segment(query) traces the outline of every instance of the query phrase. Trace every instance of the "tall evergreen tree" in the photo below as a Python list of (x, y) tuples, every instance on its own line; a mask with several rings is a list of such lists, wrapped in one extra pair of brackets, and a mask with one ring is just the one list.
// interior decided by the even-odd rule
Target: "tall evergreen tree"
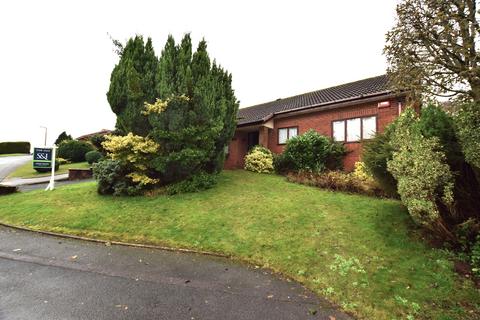
[[(112, 72), (110, 88), (107, 95), (111, 108), (117, 115), (117, 129), (124, 134), (131, 133), (147, 137), (160, 146), (158, 153), (153, 158), (149, 170), (149, 177), (167, 184), (192, 178), (196, 176), (203, 177), (207, 174), (217, 173), (222, 169), (225, 155), (225, 149), (232, 137), (236, 126), (235, 120), (238, 109), (238, 104), (231, 86), (231, 75), (209, 59), (206, 41), (202, 40), (193, 54), (191, 36), (187, 33), (178, 45), (170, 35), (157, 61), (150, 38), (145, 45), (141, 36), (130, 39), (120, 53), (120, 60)], [(152, 105), (157, 98), (161, 100)]]
[(161, 99), (165, 99), (175, 93), (175, 87), (177, 56), (177, 50), (173, 36), (169, 35), (167, 41), (159, 59), (157, 71), (156, 76), (156, 91), (157, 97)]
[(121, 54), (119, 62), (112, 71), (110, 87), (107, 93), (107, 98), (112, 110), (117, 116), (116, 128), (121, 132), (125, 134), (129, 132), (140, 135), (144, 135), (148, 134), (150, 127), (149, 123), (141, 113), (144, 106), (144, 102), (153, 102), (155, 98), (155, 77), (158, 64), (150, 38), (145, 45), (142, 35), (128, 40)]
[(168, 39), (159, 61), (157, 77), (157, 95), (163, 99), (174, 98), (170, 99), (168, 106), (162, 113), (149, 116), (153, 129), (152, 134), (154, 138), (162, 147), (163, 153), (157, 158), (156, 163), (157, 170), (163, 174), (162, 181), (175, 181), (188, 177), (197, 172), (215, 173), (222, 169), (225, 154), (224, 149), (231, 139), (235, 128), (235, 119), (238, 108), (238, 104), (231, 87), (231, 76), (221, 68), (211, 63), (207, 50), (206, 42), (202, 39), (193, 55), (190, 35), (187, 34), (176, 47), (173, 38)]
[(69, 140), (73, 140), (72, 136), (67, 134), (66, 131), (63, 131), (57, 138), (54, 144), (58, 146), (61, 142)]

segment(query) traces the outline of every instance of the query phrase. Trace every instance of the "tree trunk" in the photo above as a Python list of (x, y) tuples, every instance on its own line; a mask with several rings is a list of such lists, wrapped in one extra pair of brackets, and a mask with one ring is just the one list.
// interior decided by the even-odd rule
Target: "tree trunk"
[(471, 80), (473, 81), (469, 81), (471, 88), (470, 94), (472, 98), (476, 103), (480, 102), (480, 80)]

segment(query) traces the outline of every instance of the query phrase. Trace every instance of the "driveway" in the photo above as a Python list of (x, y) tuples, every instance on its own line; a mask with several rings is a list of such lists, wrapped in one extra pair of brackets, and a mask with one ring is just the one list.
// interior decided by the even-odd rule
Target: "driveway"
[(23, 156), (18, 156), (0, 157), (0, 182), (1, 182), (12, 172), (18, 167), (22, 165), (32, 159), (32, 155), (24, 155), (26, 156), (21, 155)]
[(352, 319), (335, 310), (297, 283), (279, 278), (266, 271), (233, 262), (228, 259), (148, 249), (106, 245), (75, 240), (70, 240), (0, 227), (0, 319), (163, 319), (326, 319)]

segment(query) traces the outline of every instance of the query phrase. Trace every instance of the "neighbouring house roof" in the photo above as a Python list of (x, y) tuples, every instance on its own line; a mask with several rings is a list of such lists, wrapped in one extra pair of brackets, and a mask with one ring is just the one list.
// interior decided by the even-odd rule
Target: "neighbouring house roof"
[(104, 129), (101, 130), (97, 132), (87, 134), (77, 137), (77, 140), (88, 140), (92, 137), (96, 135), (106, 135), (112, 133), (112, 130)]
[(245, 125), (260, 122), (267, 120), (277, 113), (281, 113), (325, 105), (326, 106), (341, 102), (355, 100), (378, 95), (390, 94), (394, 91), (388, 86), (388, 80), (386, 75), (382, 75), (327, 88), (315, 91), (273, 101), (253, 106), (239, 109), (237, 117), (237, 125)]

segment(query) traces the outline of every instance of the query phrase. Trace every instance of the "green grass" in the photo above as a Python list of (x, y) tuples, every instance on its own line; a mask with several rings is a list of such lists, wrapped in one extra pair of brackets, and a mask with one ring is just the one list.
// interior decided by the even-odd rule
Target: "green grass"
[(28, 155), (30, 154), (17, 153), (13, 153), (11, 154), (0, 154), (0, 157), (4, 157), (17, 156), (23, 156)]
[[(29, 178), (42, 177), (51, 175), (51, 172), (44, 173), (40, 173), (34, 170), (33, 167), (32, 160), (19, 167), (7, 177), (9, 178)], [(79, 163), (73, 163), (60, 165), (60, 169), (55, 172), (55, 174), (59, 174), (68, 173), (68, 169), (72, 168), (79, 169), (84, 168), (88, 168), (91, 166), (86, 162), (81, 162)]]
[(424, 243), (400, 202), (319, 190), (314, 188), (286, 182), (282, 177), (238, 171), (221, 173), (217, 187), (200, 193), (166, 196), (119, 198), (96, 195), (96, 183), (85, 183), (62, 187), (52, 192), (37, 191), (0, 197), (0, 221), (21, 226), (106, 239), (157, 244), (220, 252), (280, 272), (303, 283), (309, 288), (362, 319), (406, 319), (410, 314), (416, 319), (480, 319), (480, 293), (468, 279), (463, 279), (454, 272), (448, 252), (431, 248)]

